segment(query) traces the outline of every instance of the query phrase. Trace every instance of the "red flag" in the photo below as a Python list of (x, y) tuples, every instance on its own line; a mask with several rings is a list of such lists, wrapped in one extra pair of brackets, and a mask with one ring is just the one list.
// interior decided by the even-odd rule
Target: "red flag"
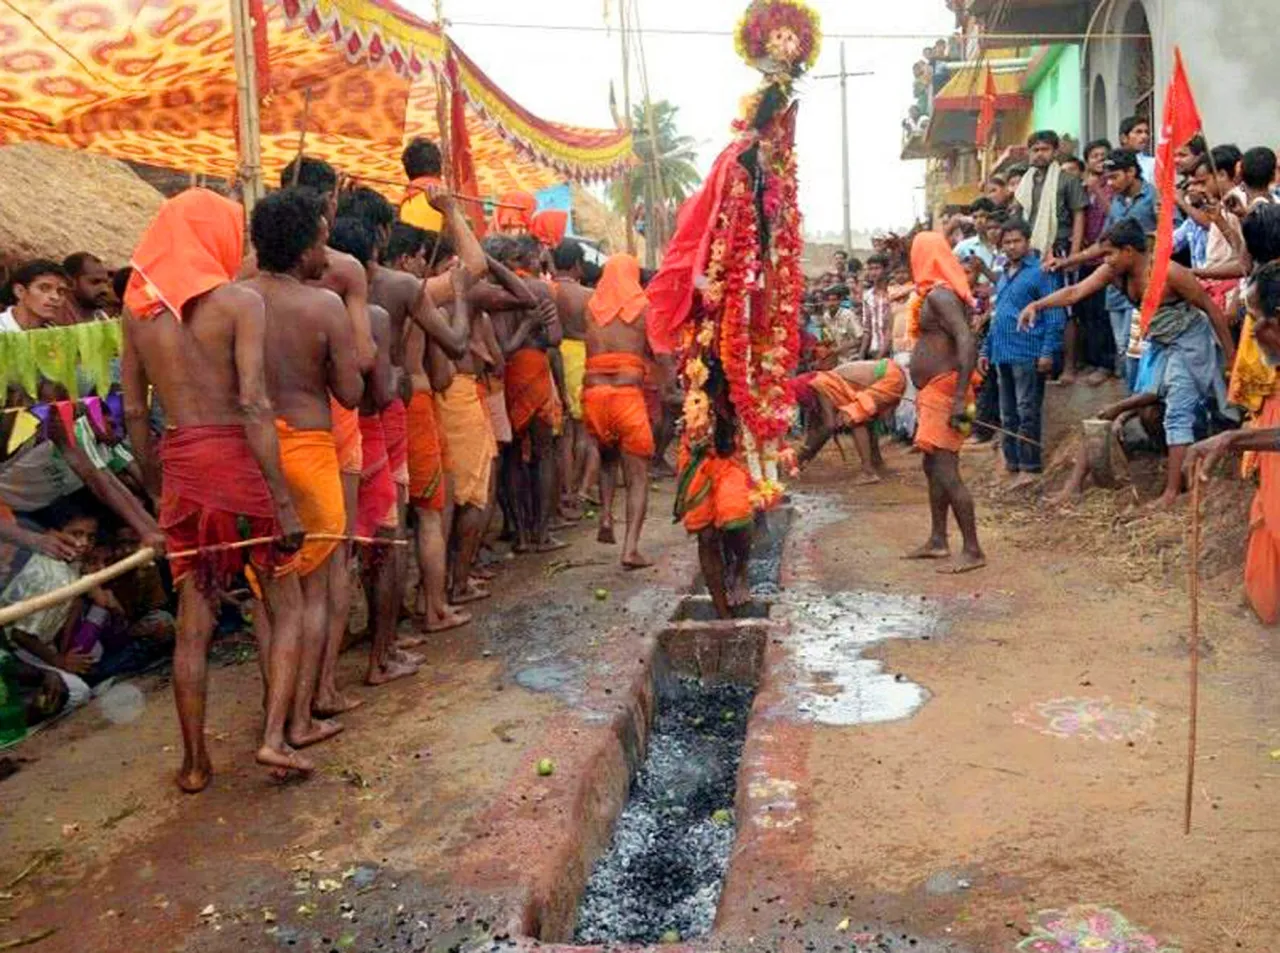
[(1156, 242), (1150, 275), (1142, 304), (1141, 327), (1144, 336), (1163, 296), (1168, 275), (1173, 243), (1175, 196), (1175, 150), (1190, 141), (1202, 128), (1202, 122), (1183, 65), (1180, 48), (1175, 47), (1173, 72), (1166, 95), (1163, 119), (1156, 157), (1156, 184), (1160, 202)]
[(977, 124), (976, 141), (979, 146), (986, 147), (994, 130), (996, 102), (998, 92), (990, 65), (986, 67), (984, 92), (982, 98)]

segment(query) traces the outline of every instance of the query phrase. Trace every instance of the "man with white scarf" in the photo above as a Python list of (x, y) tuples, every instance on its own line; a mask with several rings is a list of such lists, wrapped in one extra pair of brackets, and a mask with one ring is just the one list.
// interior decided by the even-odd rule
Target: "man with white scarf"
[[(1083, 244), (1086, 210), (1089, 204), (1087, 193), (1078, 177), (1063, 175), (1057, 159), (1060, 142), (1059, 136), (1049, 129), (1032, 133), (1028, 141), (1030, 170), (1022, 179), (1015, 194), (1014, 201), (1032, 228), (1031, 247), (1048, 267), (1056, 259), (1079, 253)], [(1045, 195), (1053, 197), (1054, 201), (1042, 201)]]

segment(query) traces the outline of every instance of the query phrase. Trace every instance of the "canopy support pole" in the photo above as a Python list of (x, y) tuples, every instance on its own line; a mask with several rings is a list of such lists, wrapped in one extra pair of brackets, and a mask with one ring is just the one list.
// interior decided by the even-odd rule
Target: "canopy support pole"
[[(619, 5), (622, 58), (622, 74), (625, 117), (626, 128), (634, 144), (634, 134), (630, 87), (630, 66), (628, 42), (628, 0), (621, 0)], [(633, 166), (628, 166), (623, 173), (623, 186), (625, 209), (624, 221), (626, 232), (626, 253), (634, 257), (636, 250), (636, 239), (633, 227)]]
[(264, 194), (261, 159), (260, 126), (256, 55), (253, 40), (253, 29), (248, 0), (230, 0), (237, 90), (237, 112), (239, 156), (239, 176), (247, 221), (254, 207)]

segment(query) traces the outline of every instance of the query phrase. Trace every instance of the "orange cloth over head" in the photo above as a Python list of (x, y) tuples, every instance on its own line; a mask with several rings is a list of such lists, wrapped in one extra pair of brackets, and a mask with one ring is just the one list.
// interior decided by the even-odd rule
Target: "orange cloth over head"
[[(1262, 622), (1273, 625), (1280, 617), (1280, 453), (1258, 453), (1259, 487), (1252, 501), (1245, 568), (1245, 589), (1248, 600)], [(1265, 400), (1255, 426), (1264, 429), (1280, 426), (1280, 396), (1274, 394)]]
[(138, 244), (130, 263), (134, 270), (126, 290), (124, 302), (130, 313), (137, 318), (153, 318), (165, 307), (181, 320), (186, 305), (195, 298), (234, 280), (242, 264), (244, 244), (244, 215), (242, 206), (206, 189), (189, 189), (163, 203)]
[(626, 324), (634, 321), (648, 308), (648, 300), (640, 283), (640, 267), (636, 257), (626, 254), (616, 254), (608, 259), (596, 289), (588, 303), (588, 310), (594, 320), (602, 326), (609, 324), (616, 318), (621, 318)]
[[(950, 422), (959, 378), (958, 372), (952, 371), (934, 378), (917, 394), (917, 429), (914, 443), (922, 451), (927, 454), (939, 451), (958, 453), (963, 447), (966, 437), (963, 432), (952, 427)], [(975, 392), (971, 381), (966, 390), (966, 404), (975, 402)]]
[(568, 225), (569, 214), (566, 210), (548, 209), (536, 213), (532, 218), (530, 231), (544, 246), (553, 249), (563, 241)]
[[(528, 231), (531, 227), (533, 218), (537, 208), (537, 200), (532, 194), (522, 191), (511, 191), (502, 194), (498, 199), (499, 205), (494, 212), (494, 226), (500, 232), (518, 229)], [(516, 206), (511, 208), (501, 206)]]
[(947, 287), (971, 307), (976, 303), (964, 268), (955, 256), (945, 237), (938, 232), (920, 232), (913, 241), (910, 253), (910, 268), (916, 290), (922, 299), (938, 286)]

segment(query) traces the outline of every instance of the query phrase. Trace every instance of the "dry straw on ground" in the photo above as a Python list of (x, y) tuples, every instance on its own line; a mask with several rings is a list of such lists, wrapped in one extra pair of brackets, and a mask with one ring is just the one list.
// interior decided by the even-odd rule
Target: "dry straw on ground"
[(164, 198), (122, 162), (85, 152), (64, 150), (36, 143), (24, 143), (0, 149), (0, 264), (11, 264), (35, 257), (61, 259), (77, 251), (92, 252), (113, 268), (126, 264), (137, 242)]

